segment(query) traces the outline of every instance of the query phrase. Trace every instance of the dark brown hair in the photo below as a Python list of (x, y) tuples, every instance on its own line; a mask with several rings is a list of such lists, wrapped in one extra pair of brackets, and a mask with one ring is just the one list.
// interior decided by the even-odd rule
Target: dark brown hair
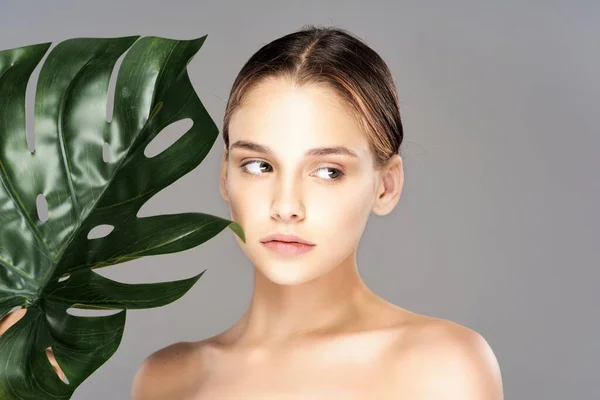
[(381, 169), (394, 154), (399, 154), (400, 146), (403, 139), (403, 132), (395, 83), (390, 71), (386, 64), (380, 56), (360, 39), (344, 29), (333, 27), (317, 27), (313, 25), (306, 25), (300, 30), (281, 37), (265, 45), (252, 55), (240, 71), (232, 86), (225, 111), (223, 129), (223, 138), (227, 150), (229, 146), (229, 120), (248, 92), (265, 78), (286, 78), (301, 86), (305, 84), (320, 84), (333, 90), (355, 116), (368, 136), (371, 150), (374, 157), (374, 168)]

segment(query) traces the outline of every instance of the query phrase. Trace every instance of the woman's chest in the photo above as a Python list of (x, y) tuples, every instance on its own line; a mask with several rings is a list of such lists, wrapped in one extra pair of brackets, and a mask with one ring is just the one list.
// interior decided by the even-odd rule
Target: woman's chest
[(375, 399), (386, 399), (391, 391), (390, 355), (382, 342), (356, 342), (353, 347), (342, 343), (296, 349), (295, 351), (267, 356), (258, 354), (254, 354), (235, 357), (225, 357), (215, 361), (203, 377), (201, 386), (193, 398), (194, 400), (215, 399), (275, 399), (288, 400), (311, 399), (343, 399), (348, 400)]
[(209, 375), (205, 380), (193, 400), (216, 399), (260, 399), (264, 400), (269, 399), (291, 400), (310, 399), (314, 400), (327, 399), (343, 399), (347, 400), (372, 399), (386, 399), (383, 395), (376, 394), (386, 392), (385, 372), (375, 365), (363, 367), (343, 365), (326, 367), (306, 364), (308, 365), (290, 365), (285, 367), (275, 368), (264, 366), (245, 371), (239, 370), (235, 373)]

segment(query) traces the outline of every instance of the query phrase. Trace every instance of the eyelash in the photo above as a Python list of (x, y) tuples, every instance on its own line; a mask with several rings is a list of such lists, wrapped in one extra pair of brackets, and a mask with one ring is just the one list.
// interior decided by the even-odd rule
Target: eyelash
[[(340, 180), (342, 179), (345, 174), (339, 169), (331, 167), (322, 167), (317, 170), (317, 171), (323, 169), (329, 169), (337, 172), (338, 176), (334, 178), (326, 179), (321, 179), (329, 183), (335, 183)], [(250, 160), (248, 161), (243, 163), (240, 167), (244, 173), (254, 176), (258, 176), (258, 175), (254, 173), (248, 172), (245, 166), (255, 162), (260, 163), (264, 163), (268, 165), (270, 165), (266, 162), (261, 160)]]

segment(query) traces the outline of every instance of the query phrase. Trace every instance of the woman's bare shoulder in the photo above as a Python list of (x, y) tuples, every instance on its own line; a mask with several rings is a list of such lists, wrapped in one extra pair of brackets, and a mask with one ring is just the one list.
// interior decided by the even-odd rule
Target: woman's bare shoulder
[[(497, 360), (490, 346), (484, 337), (476, 331), (452, 321), (426, 316), (419, 315), (408, 334), (404, 335), (396, 348), (397, 362), (395, 372), (399, 382), (405, 389), (410, 381), (411, 394), (429, 398), (493, 399), (498, 400), (503, 399), (501, 375)], [(402, 377), (411, 377), (406, 382)]]
[(132, 400), (156, 400), (177, 398), (192, 389), (191, 385), (198, 384), (198, 377), (202, 377), (202, 370), (206, 364), (202, 360), (202, 356), (207, 340), (201, 340), (196, 342), (177, 342), (155, 351), (145, 358), (136, 372), (132, 385), (131, 396)]

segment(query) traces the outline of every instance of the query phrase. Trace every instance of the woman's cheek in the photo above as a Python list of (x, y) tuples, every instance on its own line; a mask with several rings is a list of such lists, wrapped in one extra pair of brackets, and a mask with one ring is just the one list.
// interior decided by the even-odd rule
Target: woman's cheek
[(361, 224), (364, 220), (365, 208), (367, 204), (362, 190), (354, 188), (353, 190), (345, 190), (342, 192), (337, 192), (333, 191), (322, 196), (311, 202), (312, 207), (307, 210), (308, 215), (312, 214), (313, 220), (323, 221), (327, 226), (328, 230), (332, 230), (337, 233), (342, 232), (347, 232), (357, 229), (357, 224)]
[(344, 228), (348, 232), (357, 232), (360, 236), (367, 222), (371, 209), (372, 199), (371, 192), (362, 187), (354, 191), (354, 196), (348, 196), (349, 201), (344, 205), (344, 215), (343, 219), (344, 223)]
[(235, 221), (242, 222), (246, 217), (254, 212), (256, 207), (260, 207), (263, 202), (259, 197), (262, 191), (253, 189), (251, 184), (247, 183), (241, 176), (232, 176), (229, 182), (230, 205), (234, 214), (240, 219)]

